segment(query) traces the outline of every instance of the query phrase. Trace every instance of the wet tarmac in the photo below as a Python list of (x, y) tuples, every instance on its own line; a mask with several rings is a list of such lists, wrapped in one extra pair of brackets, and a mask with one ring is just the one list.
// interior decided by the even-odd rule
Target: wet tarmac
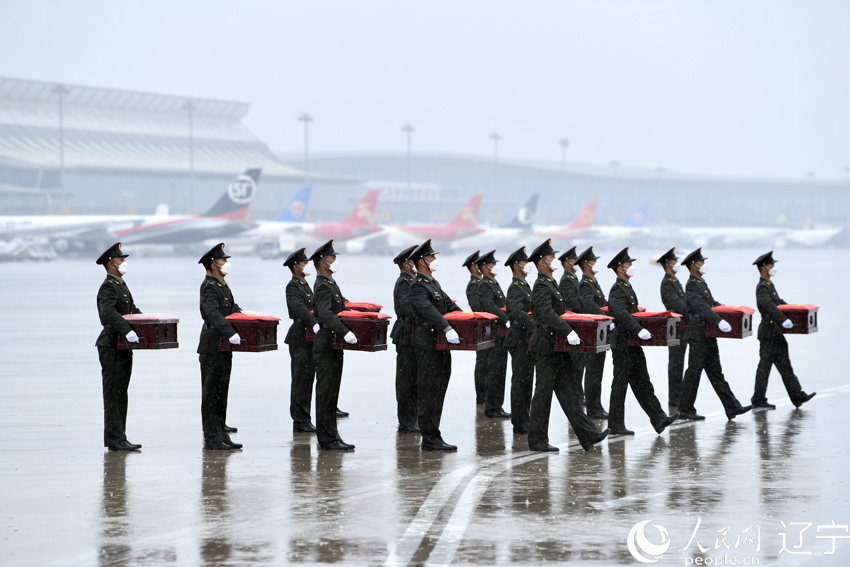
[[(834, 251), (780, 251), (776, 287), (787, 301), (820, 304), (819, 334), (789, 337), (792, 361), (804, 388), (819, 395), (795, 411), (774, 370), (767, 396), (777, 409), (746, 414), (729, 423), (704, 377), (697, 405), (706, 422), (677, 424), (657, 436), (630, 393), (625, 424), (637, 432), (634, 438), (612, 438), (585, 454), (557, 407), (553, 407), (549, 438), (562, 450), (557, 454), (530, 453), (524, 436), (513, 434), (510, 420), (486, 420), (474, 404), (472, 353), (455, 353), (442, 427), (446, 440), (460, 447), (456, 454), (421, 453), (418, 436), (396, 434), (393, 353), (347, 353), (339, 406), (352, 416), (339, 422), (343, 439), (358, 446), (354, 453), (319, 452), (314, 435), (293, 434), (288, 413), (289, 363), (287, 351), (235, 355), (227, 419), (244, 451), (203, 452), (200, 422), (200, 374), (195, 350), (200, 326), (197, 294), (203, 274), (195, 259), (131, 257), (127, 281), (141, 310), (179, 314), (180, 350), (136, 352), (130, 394), (128, 437), (145, 447), (138, 453), (108, 453), (102, 447), (102, 414), (99, 367), (94, 342), (99, 330), (94, 301), (103, 270), (89, 261), (2, 265), (3, 323), (0, 329), (0, 423), (5, 437), (0, 449), (0, 565), (21, 565), (466, 565), (637, 565), (643, 561), (661, 565), (848, 565), (850, 512), (848, 411), (850, 384), (844, 354), (844, 326), (850, 315), (844, 291), (850, 253)], [(237, 257), (229, 281), (241, 307), (286, 316), (283, 289), (288, 274), (278, 263)], [(750, 263), (762, 251), (707, 251), (711, 270), (705, 277), (719, 301), (754, 306), (757, 275)], [(395, 267), (385, 258), (348, 258), (337, 279), (349, 300), (381, 302), (390, 313)], [(754, 338), (719, 341), (725, 374), (738, 398), (746, 404), (752, 392), (759, 342)], [(647, 265), (648, 251), (631, 251), (640, 260), (634, 284), (642, 305), (659, 309), (660, 268)], [(466, 276), (458, 266), (462, 258), (443, 257), (437, 278), (463, 306)], [(645, 349), (658, 398), (666, 402), (666, 351), (658, 347)], [(614, 277), (603, 271), (599, 281), (607, 291)], [(610, 390), (611, 362), (608, 358), (603, 387)]]

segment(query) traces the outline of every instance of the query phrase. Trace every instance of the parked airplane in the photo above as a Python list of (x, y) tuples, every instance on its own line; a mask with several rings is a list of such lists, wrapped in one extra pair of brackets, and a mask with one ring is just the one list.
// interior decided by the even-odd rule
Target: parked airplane
[(551, 238), (558, 241), (571, 240), (590, 236), (595, 233), (593, 225), (594, 218), (597, 205), (597, 201), (590, 201), (584, 207), (567, 226), (547, 226), (537, 227), (534, 232), (536, 240)]
[[(530, 236), (536, 212), (539, 195), (535, 193), (520, 207), (512, 220), (500, 227), (484, 228), (482, 232), (451, 242), (451, 249), (462, 251), (489, 248), (514, 247), (519, 246), (526, 236)], [(529, 241), (526, 245), (531, 244)]]
[(405, 225), (385, 227), (389, 246), (394, 249), (412, 245), (430, 238), (435, 244), (451, 245), (452, 242), (484, 232), (485, 229), (476, 226), (482, 198), (482, 194), (474, 194), (450, 222), (442, 225)]
[(328, 223), (314, 223), (309, 226), (305, 226), (305, 235), (322, 242), (329, 240), (347, 241), (361, 238), (381, 232), (381, 227), (374, 224), (375, 212), (379, 190), (374, 189), (368, 191), (347, 217), (340, 222)]

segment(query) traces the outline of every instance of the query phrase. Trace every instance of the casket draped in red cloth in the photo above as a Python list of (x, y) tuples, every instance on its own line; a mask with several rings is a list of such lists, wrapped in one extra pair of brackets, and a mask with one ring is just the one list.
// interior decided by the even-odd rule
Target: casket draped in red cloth
[(383, 306), (379, 304), (367, 302), (351, 302), (345, 301), (345, 307), (347, 311), (374, 312), (380, 312)]
[(676, 346), (680, 344), (679, 333), (679, 326), (682, 316), (679, 314), (668, 311), (652, 312), (645, 311), (632, 314), (639, 322), (643, 328), (650, 332), (652, 336), (649, 340), (642, 340), (634, 334), (630, 333), (628, 344), (631, 346)]
[(225, 318), (240, 336), (242, 342), (238, 345), (234, 345), (229, 342), (229, 337), (222, 336), (219, 345), (219, 351), (248, 352), (264, 352), (278, 349), (277, 340), (277, 329), (280, 319), (269, 314), (261, 312), (246, 311), (229, 315)]
[(785, 304), (777, 306), (792, 322), (794, 326), (790, 329), (786, 329), (779, 324), (775, 325), (775, 334), (810, 334), (818, 332), (818, 314), (819, 306), (808, 304)]
[(580, 345), (570, 345), (566, 337), (557, 332), (554, 349), (558, 352), (572, 352), (595, 353), (603, 352), (610, 349), (608, 331), (613, 318), (607, 315), (587, 314), (582, 314), (567, 312), (561, 316), (578, 335), (581, 341)]
[(725, 320), (729, 323), (732, 329), (729, 333), (724, 333), (714, 324), (708, 323), (706, 331), (706, 337), (711, 338), (730, 338), (741, 339), (751, 336), (753, 332), (752, 325), (752, 316), (756, 309), (745, 306), (735, 305), (720, 305), (711, 309), (717, 313)]
[(144, 314), (130, 314), (122, 316), (130, 325), (132, 330), (136, 332), (139, 339), (139, 343), (129, 343), (124, 336), (120, 336), (116, 345), (117, 350), (157, 350), (179, 348), (177, 336), (177, 326), (179, 319), (176, 315), (161, 313), (146, 313)]
[(374, 352), (387, 350), (387, 340), (389, 321), (392, 317), (387, 314), (374, 311), (366, 311), (346, 310), (337, 314), (344, 324), (358, 339), (356, 343), (352, 344), (347, 343), (342, 336), (334, 336), (333, 348), (340, 350), (353, 350), (367, 352)]
[(444, 317), (458, 334), (460, 339), (460, 344), (452, 344), (447, 341), (444, 333), (438, 332), (436, 350), (482, 350), (494, 346), (498, 325), (498, 316), (485, 312), (475, 312), (453, 311), (444, 315)]

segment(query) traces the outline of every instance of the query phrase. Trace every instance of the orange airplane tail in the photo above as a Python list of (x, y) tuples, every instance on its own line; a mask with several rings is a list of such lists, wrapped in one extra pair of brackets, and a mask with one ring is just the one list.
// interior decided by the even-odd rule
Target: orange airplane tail
[(354, 225), (363, 225), (367, 226), (372, 225), (374, 221), (375, 213), (379, 190), (374, 189), (367, 192), (361, 200), (347, 217), (343, 220), (343, 224)]
[(571, 231), (584, 230), (590, 229), (592, 227), (597, 205), (597, 201), (590, 201), (575, 217), (567, 228)]
[(482, 199), (482, 194), (475, 194), (470, 199), (461, 209), (457, 214), (448, 224), (449, 226), (469, 228), (477, 226), (479, 211)]

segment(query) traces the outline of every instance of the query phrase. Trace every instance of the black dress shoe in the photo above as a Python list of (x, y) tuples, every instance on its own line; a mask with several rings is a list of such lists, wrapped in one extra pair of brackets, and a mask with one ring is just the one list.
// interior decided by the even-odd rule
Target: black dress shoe
[(207, 442), (203, 445), (205, 450), (230, 450), (233, 448), (227, 444), (222, 441), (216, 441), (214, 442)]
[(486, 410), (484, 414), (486, 418), (510, 418), (511, 414), (504, 411), (502, 407), (494, 410)]
[(793, 403), (797, 409), (804, 403), (812, 399), (817, 393), (814, 392), (810, 394), (801, 393), (801, 397), (796, 400)]
[(662, 433), (667, 427), (673, 423), (679, 418), (679, 414), (677, 413), (670, 416), (662, 418), (659, 422), (652, 424), (657, 433)]
[(124, 443), (131, 447), (135, 450), (143, 448), (141, 444), (136, 444), (132, 443), (127, 440), (124, 440)]
[(237, 433), (238, 429), (236, 427), (232, 427), (225, 424), (223, 428), (223, 431), (228, 434), (233, 433)]
[(604, 409), (599, 409), (595, 410), (591, 410), (587, 412), (587, 417), (593, 419), (608, 419), (609, 415)]
[(223, 441), (226, 445), (230, 446), (231, 449), (240, 449), (244, 446), (242, 444), (234, 442), (232, 440), (228, 438)]
[(513, 433), (516, 434), (527, 434), (529, 430), (530, 429), (526, 426), (515, 426), (513, 429)]
[(398, 428), (398, 433), (421, 433), (421, 431), (419, 427), (415, 425), (411, 426), (407, 426), (401, 425)]
[(349, 413), (341, 410), (338, 407), (336, 410), (336, 417), (339, 418), (344, 418), (349, 417)]
[(310, 422), (304, 423), (299, 423), (295, 422), (293, 425), (293, 432), (298, 433), (315, 433), (316, 429), (314, 425)]
[(586, 442), (582, 443), (582, 446), (585, 451), (588, 451), (593, 448), (594, 445), (600, 442), (606, 438), (609, 434), (610, 430), (606, 428), (606, 429), (596, 435)]
[(116, 443), (107, 447), (109, 451), (124, 451), (126, 452), (135, 451), (142, 446), (136, 446), (124, 440)]
[(695, 412), (694, 413), (682, 412), (680, 411), (678, 414), (678, 420), (696, 421), (705, 420), (705, 416), (700, 415)]
[(763, 400), (765, 401), (754, 402), (752, 405), (753, 409), (763, 409), (772, 410), (776, 409), (776, 406), (767, 402), (767, 400)]
[(726, 415), (729, 420), (733, 420), (737, 416), (745, 413), (751, 410), (753, 408), (752, 404), (747, 406), (743, 406), (729, 410), (726, 410)]
[(624, 426), (620, 427), (611, 427), (609, 433), (610, 436), (631, 435), (635, 435), (635, 431), (629, 430)]
[(538, 443), (536, 444), (530, 444), (528, 448), (532, 451), (543, 452), (559, 452), (559, 448), (551, 445), (548, 443)]
[(343, 451), (350, 451), (354, 449), (354, 445), (350, 445), (343, 442), (339, 440), (335, 440), (325, 445), (320, 445), (320, 450)]
[(457, 451), (457, 446), (452, 445), (445, 442), (441, 440), (430, 442), (422, 442), (421, 447), (422, 451), (444, 451), (448, 452)]

